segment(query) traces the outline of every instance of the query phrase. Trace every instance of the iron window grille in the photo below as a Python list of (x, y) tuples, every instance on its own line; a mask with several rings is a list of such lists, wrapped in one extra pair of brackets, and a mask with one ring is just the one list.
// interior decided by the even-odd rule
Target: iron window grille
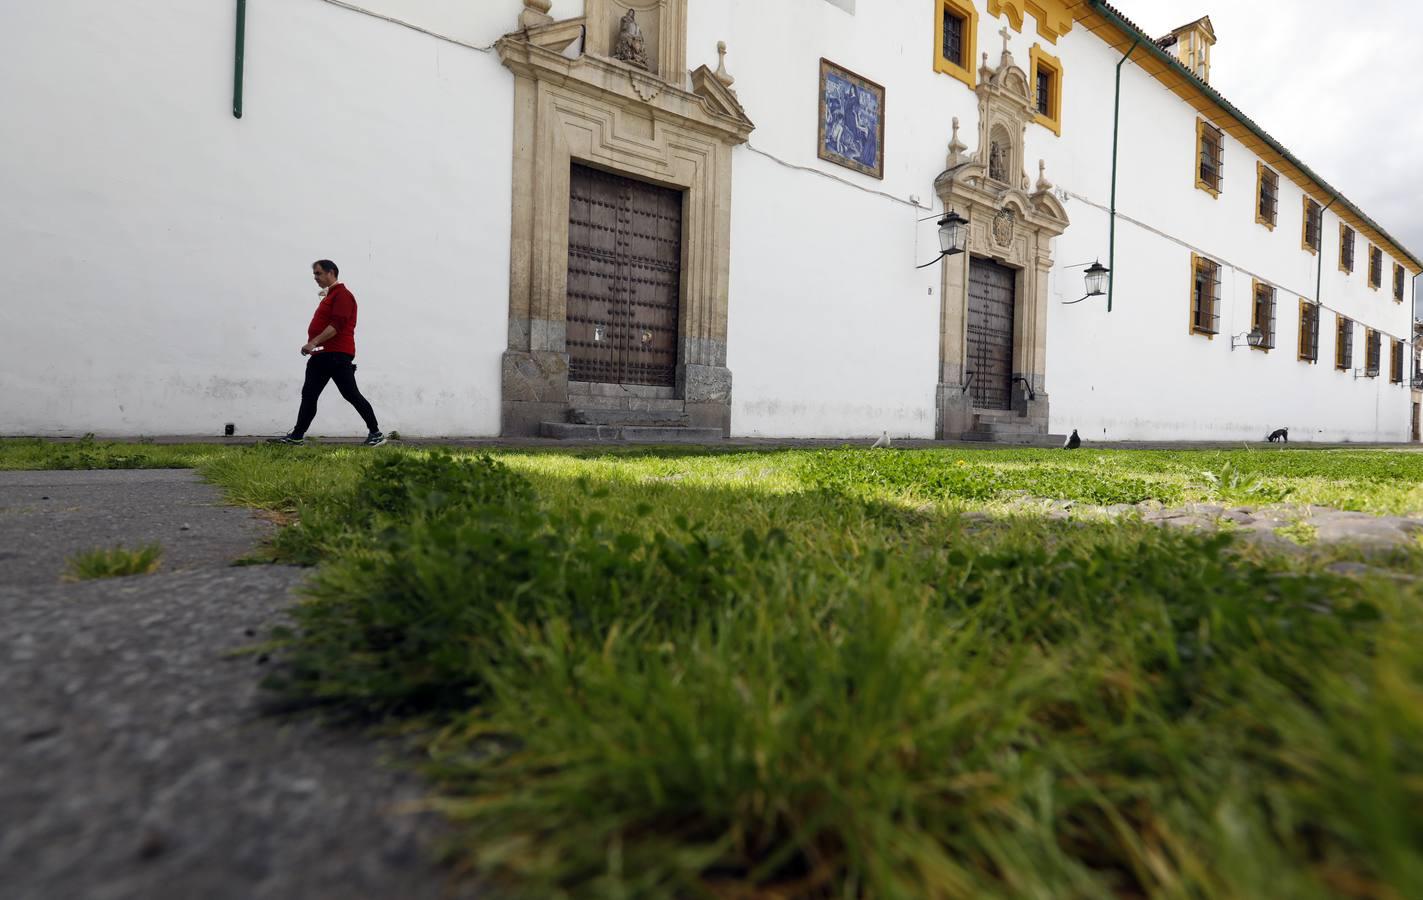
[(1261, 168), (1260, 189), (1258, 203), (1258, 214), (1260, 221), (1273, 225), (1277, 223), (1278, 211), (1278, 174), (1272, 170)]
[(1337, 321), (1336, 338), (1336, 368), (1341, 371), (1348, 371), (1353, 366), (1353, 345), (1354, 323), (1347, 318), (1339, 317)]
[(966, 68), (969, 62), (964, 59), (964, 37), (965, 19), (951, 11), (946, 9), (944, 13), (943, 30), (943, 41), (942, 52), (945, 59), (954, 64)]
[(1037, 89), (1036, 101), (1039, 114), (1046, 117), (1052, 117), (1052, 106), (1053, 74), (1044, 66), (1039, 65), (1036, 73)]
[(1369, 273), (1369, 283), (1371, 288), (1377, 289), (1381, 287), (1382, 279), (1382, 267), (1383, 261), (1381, 248), (1371, 247), (1370, 250)]
[(1203, 257), (1196, 257), (1195, 262), (1192, 314), (1192, 332), (1199, 334), (1214, 335), (1219, 333), (1220, 277), (1220, 265), (1211, 260)]
[(1401, 303), (1404, 299), (1405, 289), (1405, 271), (1401, 265), (1395, 264), (1394, 275), (1394, 300)]
[(1198, 177), (1201, 185), (1217, 193), (1221, 190), (1223, 178), (1223, 134), (1221, 130), (1203, 122), (1200, 127), (1199, 156), (1199, 172)]
[(1379, 333), (1367, 328), (1366, 336), (1365, 376), (1373, 379), (1379, 375), (1381, 364), (1381, 337)]
[(1272, 169), (1267, 169), (1262, 164), (1259, 170), (1259, 201), (1255, 210), (1257, 221), (1264, 225), (1269, 225), (1272, 229), (1279, 220), (1279, 175)]
[(1313, 363), (1318, 361), (1319, 331), (1319, 307), (1315, 304), (1306, 301), (1301, 303), (1301, 309), (1299, 343), (1299, 359)]
[(1305, 201), (1304, 244), (1305, 248), (1317, 253), (1320, 248), (1322, 221), (1322, 207), (1316, 202), (1306, 196)]
[(1403, 382), (1404, 360), (1403, 343), (1397, 340), (1391, 340), (1391, 369), (1390, 382), (1396, 384), (1400, 384)]
[(1347, 273), (1353, 273), (1355, 266), (1355, 254), (1356, 234), (1352, 228), (1341, 225), (1341, 241), (1340, 264), (1341, 270)]
[(1257, 283), (1255, 288), (1253, 326), (1263, 336), (1258, 348), (1265, 350), (1275, 349), (1276, 313), (1276, 289), (1269, 285)]

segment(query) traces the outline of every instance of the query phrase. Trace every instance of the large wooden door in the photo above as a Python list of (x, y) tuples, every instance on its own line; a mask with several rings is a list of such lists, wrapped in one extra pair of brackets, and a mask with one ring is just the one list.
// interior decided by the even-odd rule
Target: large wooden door
[(986, 260), (975, 258), (970, 261), (967, 333), (967, 368), (973, 375), (971, 390), (974, 408), (985, 410), (1011, 410), (1014, 340), (1016, 271)]
[(567, 343), (572, 381), (675, 387), (681, 289), (682, 193), (574, 164), (572, 168), (567, 297)]

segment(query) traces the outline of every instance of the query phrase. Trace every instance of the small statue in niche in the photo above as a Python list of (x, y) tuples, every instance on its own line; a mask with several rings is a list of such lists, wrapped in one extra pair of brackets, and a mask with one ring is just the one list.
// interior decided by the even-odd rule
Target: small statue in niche
[(644, 35), (636, 20), (636, 12), (630, 8), (622, 18), (617, 43), (613, 54), (614, 58), (646, 70), (650, 69), (647, 56)]
[(990, 143), (989, 166), (989, 177), (996, 181), (1008, 183), (1008, 148), (995, 140)]

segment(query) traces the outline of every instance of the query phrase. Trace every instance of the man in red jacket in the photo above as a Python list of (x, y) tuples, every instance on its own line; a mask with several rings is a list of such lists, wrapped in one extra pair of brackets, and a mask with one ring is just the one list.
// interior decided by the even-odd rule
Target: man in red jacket
[(270, 443), (297, 445), (304, 444), (305, 435), (316, 415), (318, 399), (329, 381), (334, 381), (343, 398), (349, 402), (363, 419), (369, 432), (363, 445), (374, 447), (386, 443), (386, 437), (380, 430), (372, 407), (360, 392), (356, 384), (354, 359), (355, 353), (354, 335), (357, 319), (357, 306), (354, 296), (339, 280), (339, 268), (331, 260), (320, 260), (312, 265), (313, 276), (321, 291), (322, 299), (308, 328), (308, 342), (301, 347), (301, 355), (309, 357), (296, 426), (287, 436), (271, 439)]

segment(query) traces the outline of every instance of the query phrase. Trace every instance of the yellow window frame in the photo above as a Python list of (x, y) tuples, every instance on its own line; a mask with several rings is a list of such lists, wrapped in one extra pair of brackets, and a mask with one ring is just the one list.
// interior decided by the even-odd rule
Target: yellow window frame
[[(1252, 346), (1251, 350), (1257, 350), (1267, 353), (1276, 348), (1278, 328), (1278, 292), (1274, 285), (1252, 278), (1251, 305), (1252, 329), (1260, 330), (1265, 339), (1260, 346)], [(1262, 287), (1270, 292), (1270, 306), (1272, 318), (1269, 323), (1269, 332), (1265, 331), (1262, 323), (1259, 318), (1259, 297)]]
[[(1324, 221), (1323, 206), (1307, 194), (1304, 194), (1302, 204), (1302, 221), (1301, 244), (1303, 250), (1313, 255), (1317, 255), (1322, 245), (1322, 233)], [(1309, 242), (1309, 223), (1311, 204), (1319, 207), (1319, 228), (1317, 234), (1317, 243), (1321, 246), (1312, 246)]]
[[(1319, 307), (1311, 302), (1301, 298), (1299, 305), (1300, 314), (1299, 321), (1297, 355), (1298, 360), (1313, 365), (1318, 363)], [(1305, 327), (1306, 317), (1313, 314), (1314, 327), (1312, 333), (1307, 333)], [(1312, 344), (1313, 356), (1308, 354)], [(1307, 314), (1306, 310), (1313, 310)]]
[(1049, 115), (1044, 115), (1039, 112), (1035, 99), (1034, 110), (1034, 121), (1050, 130), (1057, 136), (1061, 137), (1062, 103), (1064, 80), (1064, 70), (1059, 58), (1048, 53), (1040, 45), (1036, 44), (1030, 49), (1031, 65), (1031, 84), (1035, 92), (1038, 84), (1039, 69), (1043, 68), (1052, 73), (1052, 88), (1049, 100)]
[[(1339, 270), (1346, 274), (1352, 274), (1357, 266), (1357, 232), (1345, 222), (1340, 221), (1340, 239)], [(1352, 240), (1351, 252), (1346, 261), (1345, 252), (1345, 247), (1350, 245)]]
[[(1195, 183), (1197, 188), (1209, 194), (1214, 198), (1218, 198), (1223, 187), (1224, 137), (1224, 131), (1203, 118), (1198, 118), (1196, 132), (1196, 141), (1192, 157), (1195, 175)], [(1201, 172), (1202, 150), (1207, 129), (1213, 131), (1217, 137), (1217, 184), (1213, 186), (1202, 177)]]
[[(934, 47), (934, 70), (958, 79), (970, 88), (976, 88), (976, 73), (978, 13), (973, 3), (968, 0), (935, 0)], [(943, 54), (944, 30), (944, 19), (947, 12), (952, 12), (964, 20), (963, 54), (964, 65), (948, 59)]]
[[(1255, 205), (1256, 211), (1256, 223), (1262, 225), (1272, 232), (1275, 230), (1279, 216), (1280, 182), (1279, 173), (1262, 163), (1257, 161), (1257, 181)], [(1265, 179), (1267, 172), (1274, 177), (1275, 187), (1273, 218), (1266, 218), (1260, 211), (1260, 205)]]

